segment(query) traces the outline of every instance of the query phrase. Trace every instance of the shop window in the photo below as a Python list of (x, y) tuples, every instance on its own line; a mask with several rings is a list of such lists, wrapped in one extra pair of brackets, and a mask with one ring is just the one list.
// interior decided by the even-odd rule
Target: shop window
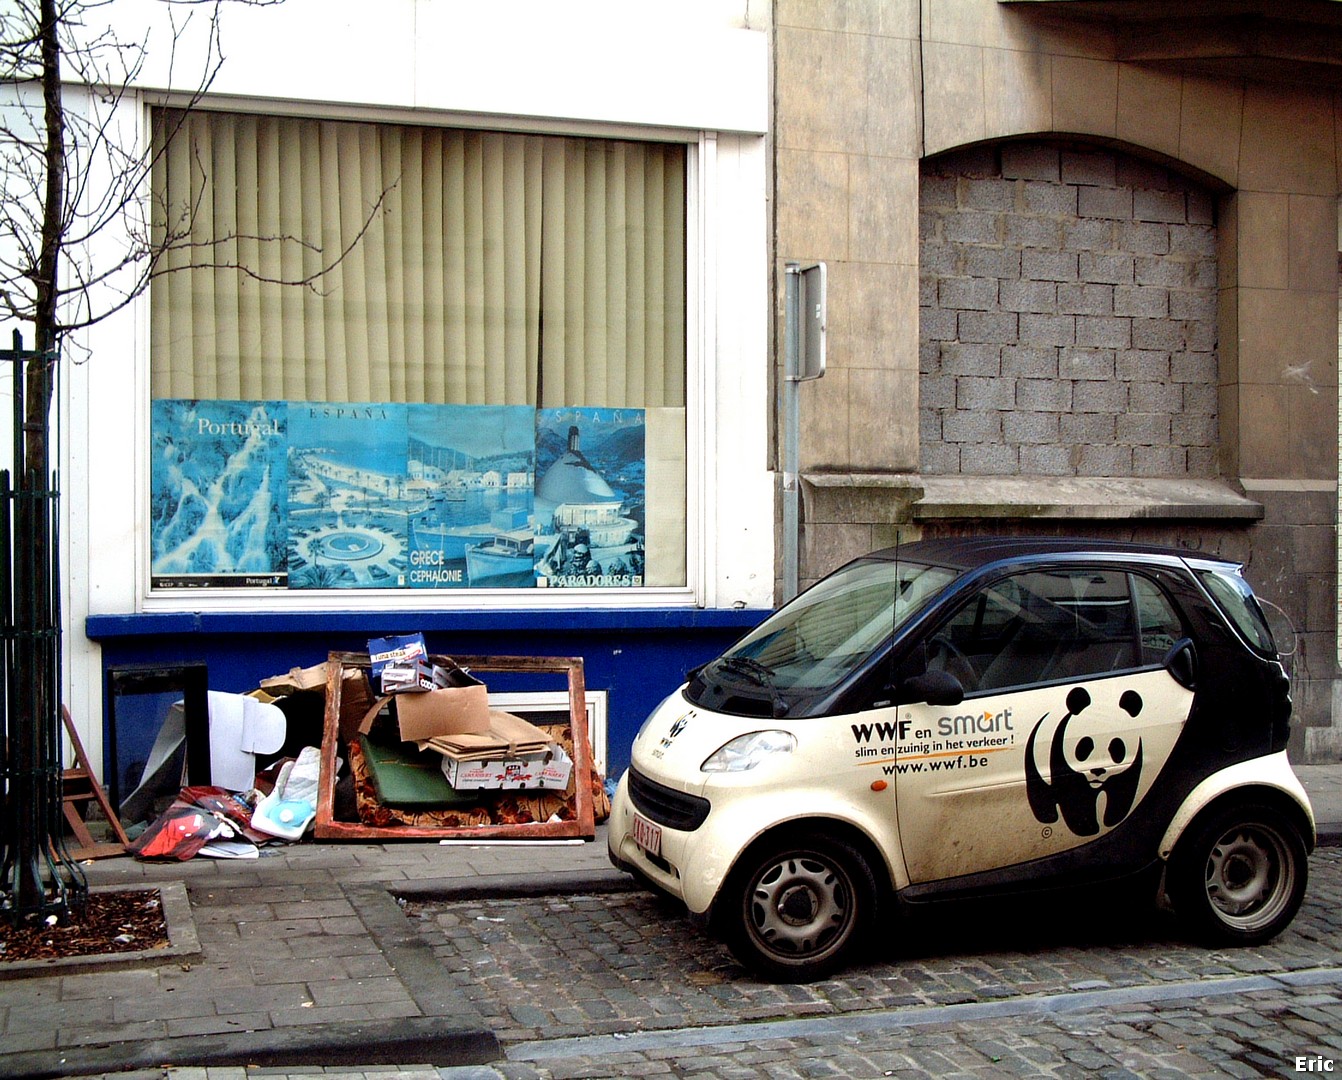
[(154, 228), (167, 249), (151, 288), (151, 578), (153, 588), (393, 589), (686, 586), (686, 147), (682, 145), (166, 110), (155, 112)]

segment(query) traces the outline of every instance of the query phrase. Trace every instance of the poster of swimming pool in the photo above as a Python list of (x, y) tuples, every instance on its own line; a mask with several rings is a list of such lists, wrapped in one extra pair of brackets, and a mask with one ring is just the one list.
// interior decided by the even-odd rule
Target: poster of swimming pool
[(150, 490), (151, 583), (156, 587), (283, 587), (286, 583), (287, 405), (283, 402), (156, 400), (151, 403), (152, 443)]
[(288, 487), (288, 553), (289, 587), (300, 589), (397, 588), (405, 585), (409, 567), (407, 552), (407, 503), (413, 496), (407, 453), (407, 406), (403, 404), (341, 403), (291, 403), (289, 408)]

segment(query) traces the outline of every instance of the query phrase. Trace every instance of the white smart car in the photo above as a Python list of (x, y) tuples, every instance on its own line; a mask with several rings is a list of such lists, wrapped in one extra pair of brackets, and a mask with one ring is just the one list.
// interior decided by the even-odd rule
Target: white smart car
[(855, 559), (785, 606), (664, 700), (641, 728), (613, 802), (608, 838), (612, 862), (683, 901), (691, 914), (721, 932), (740, 961), (769, 978), (795, 981), (820, 977), (851, 958), (879, 907), (1105, 883), (1144, 875), (1197, 933), (1223, 943), (1259, 943), (1285, 928), (1301, 904), (1315, 831), (1312, 808), (1285, 755), (1291, 707), (1288, 682), (1260, 608), (1237, 565), (1195, 553), (1098, 542), (992, 538), (921, 542)]

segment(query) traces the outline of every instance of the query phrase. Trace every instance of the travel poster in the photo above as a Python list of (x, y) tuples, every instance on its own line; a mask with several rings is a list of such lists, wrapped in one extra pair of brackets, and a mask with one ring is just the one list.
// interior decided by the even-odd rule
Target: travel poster
[(563, 408), (536, 411), (535, 553), (537, 585), (545, 587), (627, 587), (643, 585), (645, 557), (645, 515), (646, 459), (645, 414), (643, 409)]
[(299, 589), (398, 588), (407, 584), (407, 505), (417, 497), (408, 472), (407, 405), (395, 403), (290, 403), (288, 465), (288, 553), (289, 587)]
[(351, 403), (159, 400), (152, 402), (153, 445), (151, 538), (153, 587), (286, 587), (296, 589), (635, 587), (644, 583), (646, 412), (633, 409)]
[(409, 489), (416, 496), (408, 501), (409, 586), (413, 588), (480, 588), (535, 587), (531, 515), (535, 444), (535, 410), (528, 406), (410, 405), (408, 409)]
[(283, 587), (286, 583), (286, 434), (288, 407), (284, 402), (171, 399), (151, 402), (152, 456), (150, 475), (151, 584), (155, 587)]

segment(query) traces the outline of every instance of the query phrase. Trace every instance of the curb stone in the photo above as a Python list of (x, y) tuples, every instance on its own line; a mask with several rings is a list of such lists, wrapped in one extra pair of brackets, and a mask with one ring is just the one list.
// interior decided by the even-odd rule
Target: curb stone
[(497, 1036), (479, 1025), (438, 1016), (222, 1033), (157, 1039), (133, 1043), (92, 1044), (45, 1051), (32, 1051), (0, 1057), (0, 1072), (12, 1080), (49, 1080), (106, 1073), (187, 1065), (206, 1068), (225, 1066), (289, 1067), (391, 1065), (412, 1061), (438, 1066), (487, 1064), (503, 1057)]
[(534, 878), (517, 875), (485, 875), (468, 878), (441, 878), (387, 882), (384, 887), (394, 897), (412, 901), (498, 899), (526, 898), (556, 894), (571, 895), (584, 893), (605, 894), (640, 890), (645, 888), (630, 875), (613, 868), (606, 870), (559, 871)]

